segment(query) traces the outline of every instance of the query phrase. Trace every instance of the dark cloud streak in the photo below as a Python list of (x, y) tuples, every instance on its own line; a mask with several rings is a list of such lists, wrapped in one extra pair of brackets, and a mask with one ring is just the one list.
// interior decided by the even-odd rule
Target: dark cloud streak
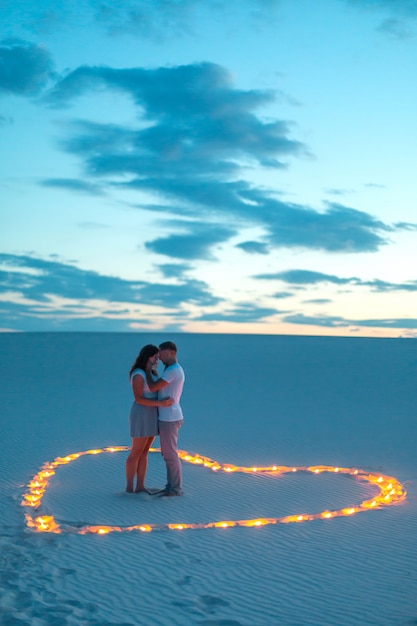
[(82, 270), (70, 265), (56, 261), (44, 260), (27, 256), (0, 254), (0, 288), (5, 292), (21, 293), (25, 298), (44, 304), (53, 296), (60, 298), (79, 300), (101, 300), (116, 303), (126, 302), (148, 305), (155, 305), (171, 308), (179, 308), (185, 303), (193, 303), (206, 306), (219, 303), (219, 299), (212, 296), (204, 282), (190, 279), (174, 284), (125, 280), (117, 277), (107, 276), (91, 271)]
[(0, 92), (17, 95), (24, 97), (36, 96), (43, 90), (54, 75), (52, 57), (46, 48), (28, 42), (17, 40), (7, 40), (0, 43)]
[(146, 242), (146, 248), (151, 251), (160, 254), (173, 258), (196, 260), (204, 259), (209, 260), (213, 258), (212, 250), (213, 246), (229, 239), (235, 232), (233, 229), (214, 225), (195, 223), (187, 225), (188, 234), (171, 234), (166, 237), (161, 237), (151, 242)]
[(405, 291), (412, 292), (417, 291), (417, 280), (400, 283), (391, 283), (377, 279), (371, 280), (363, 280), (357, 277), (353, 277), (341, 278), (337, 276), (308, 270), (297, 269), (295, 270), (287, 270), (282, 272), (259, 274), (252, 277), (261, 280), (277, 280), (288, 284), (300, 286), (316, 285), (322, 283), (328, 283), (340, 286), (359, 286), (368, 287), (377, 292), (386, 292)]
[(78, 179), (58, 178), (54, 178), (50, 179), (44, 179), (39, 183), (43, 186), (53, 188), (61, 188), (81, 193), (85, 193), (93, 195), (101, 195), (104, 193), (102, 187), (102, 186), (83, 180)]
[(353, 320), (336, 316), (308, 316), (301, 314), (284, 315), (283, 321), (287, 323), (320, 327), (333, 328), (362, 327), (401, 329), (406, 329), (410, 330), (417, 329), (417, 318), (398, 318), (376, 319), (357, 319)]
[(258, 323), (281, 312), (276, 309), (268, 307), (259, 307), (250, 303), (243, 303), (237, 306), (232, 307), (228, 310), (220, 312), (206, 313), (200, 315), (195, 319), (202, 321), (244, 323)]
[[(254, 165), (279, 169), (287, 166), (287, 159), (308, 153), (306, 147), (290, 137), (290, 123), (282, 120), (265, 121), (255, 111), (272, 102), (275, 95), (269, 91), (235, 89), (229, 71), (211, 62), (176, 67), (116, 69), (105, 67), (80, 67), (63, 78), (48, 95), (49, 101), (56, 106), (67, 105), (75, 98), (91, 90), (105, 88), (128, 94), (138, 107), (140, 123), (138, 128), (126, 128), (111, 124), (100, 124), (83, 121), (74, 123), (73, 133), (64, 144), (65, 149), (81, 158), (90, 177), (105, 179), (107, 183), (141, 191), (175, 204), (176, 214), (194, 217), (203, 211), (207, 217), (227, 224), (231, 218), (243, 226), (260, 225), (266, 230), (263, 246), (311, 248), (334, 252), (374, 252), (387, 243), (386, 234), (394, 229), (362, 211), (336, 203), (327, 203), (322, 213), (309, 207), (278, 200), (273, 192), (255, 187), (241, 178), (242, 168)], [(150, 244), (156, 252), (158, 244)]]
[[(10, 294), (0, 305), (1, 326), (5, 329), (18, 330), (94, 330), (123, 331), (130, 330), (132, 322), (145, 329), (152, 321), (143, 314), (133, 320), (128, 308), (113, 307), (109, 305), (151, 305), (161, 307), (161, 314), (167, 319), (180, 316), (183, 322), (187, 319), (199, 322), (260, 323), (279, 315), (283, 323), (308, 326), (338, 329), (350, 327), (397, 328), (413, 330), (417, 328), (417, 319), (412, 318), (352, 319), (324, 315), (308, 316), (248, 302), (226, 306), (222, 300), (211, 295), (204, 282), (194, 279), (184, 279), (182, 274), (190, 268), (187, 264), (170, 264), (161, 267), (172, 278), (177, 278), (176, 284), (155, 282), (131, 281), (79, 269), (71, 265), (52, 260), (45, 260), (32, 257), (0, 254), (0, 287), (4, 294)], [(362, 285), (370, 285), (379, 291), (401, 289), (417, 290), (417, 281), (396, 285), (375, 281), (362, 282), (357, 279), (340, 279), (336, 276), (298, 270), (268, 276), (277, 279), (282, 278), (291, 284), (306, 285), (325, 281), (341, 284), (352, 281)], [(186, 309), (189, 304), (199, 307), (200, 312), (193, 315)], [(97, 301), (106, 303), (101, 316), (97, 316)], [(275, 298), (291, 297), (289, 292), (276, 293)], [(216, 311), (204, 310), (223, 303), (222, 310)], [(62, 299), (62, 305), (57, 307), (55, 299)], [(18, 300), (22, 297), (26, 299), (24, 303)], [(172, 329), (179, 323), (174, 321)]]

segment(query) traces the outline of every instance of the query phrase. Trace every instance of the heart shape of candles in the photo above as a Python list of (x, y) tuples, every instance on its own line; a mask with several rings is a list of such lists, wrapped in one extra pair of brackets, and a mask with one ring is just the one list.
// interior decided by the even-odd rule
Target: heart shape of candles
[[(28, 528), (38, 532), (56, 533), (71, 532), (79, 534), (107, 534), (113, 532), (147, 532), (159, 530), (177, 530), (238, 527), (259, 527), (271, 524), (297, 523), (320, 519), (328, 519), (344, 516), (351, 516), (358, 513), (396, 504), (406, 499), (406, 491), (403, 485), (393, 477), (354, 468), (337, 467), (324, 465), (299, 467), (289, 466), (246, 467), (220, 463), (208, 457), (179, 450), (178, 454), (184, 462), (202, 466), (216, 472), (279, 475), (298, 472), (308, 472), (316, 474), (327, 473), (350, 475), (356, 479), (376, 486), (380, 490), (374, 497), (363, 501), (359, 504), (336, 510), (327, 510), (312, 514), (298, 514), (279, 517), (258, 518), (239, 520), (223, 520), (198, 523), (145, 524), (126, 526), (90, 525), (79, 527), (59, 524), (51, 514), (35, 515), (26, 512), (25, 518)], [(22, 506), (30, 508), (37, 512), (41, 505), (42, 499), (51, 478), (55, 473), (56, 469), (86, 455), (97, 455), (103, 453), (113, 453), (130, 450), (129, 446), (115, 446), (73, 453), (63, 457), (57, 457), (54, 461), (45, 463), (27, 485), (27, 492), (23, 495)], [(159, 448), (151, 448), (150, 452), (159, 452)]]

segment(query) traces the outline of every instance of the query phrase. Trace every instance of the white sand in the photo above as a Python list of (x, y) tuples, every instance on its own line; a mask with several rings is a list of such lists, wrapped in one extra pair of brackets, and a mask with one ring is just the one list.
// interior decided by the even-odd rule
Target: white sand
[[(0, 615), (1, 626), (123, 625), (286, 626), (417, 625), (417, 342), (410, 340), (207, 335), (75, 334), (0, 334), (1, 414), (2, 429), (0, 535), (2, 589)], [(65, 530), (61, 534), (37, 533), (26, 527), (21, 502), (27, 483), (45, 462), (67, 454), (116, 445), (129, 445), (127, 416), (131, 401), (127, 372), (141, 345), (169, 338), (176, 340), (187, 378), (183, 399), (185, 422), (180, 434), (180, 448), (225, 463), (243, 466), (309, 466), (319, 464), (358, 468), (393, 476), (404, 484), (409, 495), (404, 503), (346, 517), (249, 528), (243, 527), (79, 535), (73, 530), (84, 525), (112, 525), (198, 523), (321, 512), (355, 505), (374, 494), (376, 488), (343, 475), (297, 473), (279, 476), (217, 473), (200, 466), (184, 463), (184, 497), (167, 499), (124, 493), (124, 464), (127, 452), (84, 456), (56, 469), (42, 500), (40, 512), (52, 514)], [(151, 454), (147, 486), (164, 486), (164, 465), (158, 453)]]

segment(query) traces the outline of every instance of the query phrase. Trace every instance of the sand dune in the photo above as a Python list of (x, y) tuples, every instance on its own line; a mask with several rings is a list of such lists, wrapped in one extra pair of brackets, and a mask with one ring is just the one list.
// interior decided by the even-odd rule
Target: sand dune
[[(358, 468), (395, 477), (407, 488), (407, 499), (400, 504), (338, 518), (254, 527), (208, 528), (197, 530), (168, 530), (167, 524), (277, 517), (351, 507), (379, 492), (375, 486), (346, 475), (301, 473), (279, 475), (214, 472), (210, 468), (184, 463), (184, 497), (170, 499), (124, 493), (124, 463), (127, 452), (83, 456), (57, 468), (44, 494), (39, 513), (52, 513), (62, 526), (154, 524), (164, 527), (157, 532), (122, 532), (106, 534), (38, 533), (26, 527), (21, 501), (30, 480), (44, 463), (62, 455), (115, 445), (128, 446), (127, 414), (131, 399), (126, 373), (139, 347), (150, 340), (160, 342), (166, 336), (85, 334), (0, 335), (2, 388), (1, 395), (3, 442), (1, 469), (1, 625), (103, 625), (308, 626), (405, 626), (417, 623), (417, 583), (416, 414), (416, 345), (414, 341), (272, 337), (176, 335), (187, 379), (184, 394), (185, 423), (180, 435), (180, 448), (235, 466), (324, 465)], [(164, 465), (157, 451), (151, 455), (147, 483), (150, 488), (164, 484)], [(219, 371), (219, 354), (228, 354), (227, 367)]]

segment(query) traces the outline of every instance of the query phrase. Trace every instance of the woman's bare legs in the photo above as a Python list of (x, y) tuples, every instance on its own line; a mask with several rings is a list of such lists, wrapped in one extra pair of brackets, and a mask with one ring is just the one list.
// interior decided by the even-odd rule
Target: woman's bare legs
[(156, 437), (149, 437), (145, 439), (146, 442), (143, 448), (137, 467), (136, 475), (137, 483), (135, 491), (136, 492), (146, 491), (145, 484), (145, 479), (148, 463), (148, 453), (151, 446), (155, 438)]
[[(131, 493), (145, 490), (144, 482), (147, 468), (148, 458), (148, 451), (155, 437), (142, 437), (140, 438), (133, 438), (132, 441), (131, 451), (126, 461), (126, 491)], [(135, 490), (134, 488), (134, 479), (136, 475), (137, 485)]]

